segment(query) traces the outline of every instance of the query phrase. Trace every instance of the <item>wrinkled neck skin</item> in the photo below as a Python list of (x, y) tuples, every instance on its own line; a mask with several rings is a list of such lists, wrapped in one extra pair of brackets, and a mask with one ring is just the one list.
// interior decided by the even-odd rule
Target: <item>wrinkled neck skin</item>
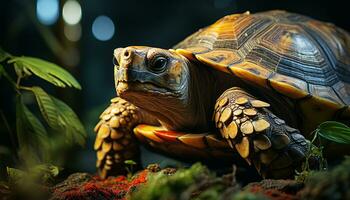
[[(198, 62), (196, 63), (189, 63), (190, 68), (189, 85), (187, 93), (188, 95), (187, 109), (188, 116), (186, 120), (188, 120), (187, 130), (191, 130), (193, 132), (199, 132), (208, 131), (213, 124), (212, 117), (214, 110), (214, 106), (217, 99), (225, 90), (233, 86), (240, 86), (241, 84), (234, 79), (233, 80), (231, 75), (215, 70)], [(178, 127), (173, 127), (176, 131)]]
[(208, 67), (193, 63), (187, 61), (187, 67), (183, 75), (183, 79), (181, 86), (176, 91), (171, 93), (157, 92), (148, 93), (144, 92), (129, 92), (120, 96), (144, 110), (158, 119), (161, 125), (169, 130), (180, 131), (193, 131), (198, 132), (207, 131), (211, 125), (211, 118), (216, 99), (224, 90), (228, 88), (227, 83), (230, 83), (231, 78), (220, 78), (216, 78), (216, 72)]

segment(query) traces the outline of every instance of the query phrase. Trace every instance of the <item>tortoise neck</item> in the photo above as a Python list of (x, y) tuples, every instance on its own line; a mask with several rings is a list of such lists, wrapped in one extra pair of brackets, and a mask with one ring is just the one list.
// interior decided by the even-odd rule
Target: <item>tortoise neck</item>
[[(182, 94), (181, 98), (176, 98), (172, 104), (172, 109), (167, 109), (167, 116), (163, 116), (164, 112), (157, 113), (159, 120), (162, 125), (170, 130), (183, 131), (194, 130), (200, 132), (208, 130), (209, 126), (210, 126), (211, 112), (213, 101), (212, 95), (215, 90), (213, 83), (214, 79), (208, 68), (199, 64), (190, 62), (188, 61), (187, 65), (188, 67), (187, 82), (187, 86), (183, 88)], [(169, 107), (169, 104), (166, 106)]]
[(216, 100), (225, 90), (234, 86), (243, 87), (244, 83), (238, 79), (232, 78), (232, 75), (213, 69), (198, 62), (188, 62), (188, 70), (189, 68), (187, 87), (184, 89), (182, 98), (176, 104), (176, 108), (171, 116), (172, 117), (160, 117), (161, 124), (171, 130), (184, 131), (189, 130), (199, 132), (208, 131), (213, 126), (212, 117)]

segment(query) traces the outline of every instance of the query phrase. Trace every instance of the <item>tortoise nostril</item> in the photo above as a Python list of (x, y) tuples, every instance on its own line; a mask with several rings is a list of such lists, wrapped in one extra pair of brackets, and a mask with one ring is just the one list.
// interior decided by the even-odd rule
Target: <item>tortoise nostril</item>
[(117, 59), (113, 56), (113, 62), (114, 66), (119, 66), (119, 63)]

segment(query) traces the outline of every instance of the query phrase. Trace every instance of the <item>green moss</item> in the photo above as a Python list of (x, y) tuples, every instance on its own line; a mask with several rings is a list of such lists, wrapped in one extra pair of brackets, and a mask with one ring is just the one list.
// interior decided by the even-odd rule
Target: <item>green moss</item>
[(309, 176), (306, 177), (305, 184), (305, 188), (301, 192), (301, 197), (304, 199), (333, 199), (335, 200), (350, 199), (350, 157), (346, 157), (344, 161), (339, 165), (330, 171), (315, 172), (311, 172)]
[(191, 185), (195, 184), (198, 181), (204, 180), (210, 178), (215, 177), (209, 173), (208, 169), (201, 164), (197, 163), (197, 164), (192, 165), (192, 167), (188, 169), (181, 169), (177, 171), (174, 175), (167, 175), (161, 172), (154, 173), (150, 175), (146, 185), (140, 188), (130, 196), (130, 199), (157, 200), (167, 199), (168, 200), (175, 199), (179, 199), (192, 194), (186, 191), (191, 191)]
[(268, 198), (263, 195), (258, 193), (256, 194), (248, 192), (240, 192), (233, 195), (232, 200), (268, 200)]
[(150, 173), (149, 179), (145, 185), (141, 186), (129, 196), (129, 199), (136, 200), (140, 199), (147, 200), (168, 200), (183, 199), (206, 200), (218, 199), (247, 200), (259, 200), (266, 199), (263, 195), (246, 192), (242, 192), (241, 188), (235, 179), (235, 173), (225, 175), (221, 177), (217, 177), (204, 166), (196, 162), (190, 169), (179, 169), (174, 175), (166, 175), (162, 171), (155, 173)]

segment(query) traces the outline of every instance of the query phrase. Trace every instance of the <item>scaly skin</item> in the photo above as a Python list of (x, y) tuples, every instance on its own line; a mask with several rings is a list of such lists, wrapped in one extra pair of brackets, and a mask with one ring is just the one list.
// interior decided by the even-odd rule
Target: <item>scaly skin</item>
[(132, 133), (134, 127), (140, 123), (144, 123), (157, 125), (158, 121), (154, 118), (141, 110), (141, 109), (118, 97), (112, 99), (109, 107), (101, 114), (99, 123), (96, 126), (94, 130), (97, 133), (94, 148), (97, 152), (97, 158), (96, 165), (99, 175), (103, 178), (113, 175), (122, 174), (126, 172), (126, 166), (124, 162), (126, 160), (133, 160), (139, 163), (139, 150), (135, 136)]
[(235, 87), (227, 90), (218, 98), (215, 110), (215, 123), (222, 136), (230, 145), (232, 149), (236, 149), (242, 158), (246, 159), (249, 165), (252, 161), (258, 172), (264, 177), (277, 178), (292, 178), (295, 171), (305, 159), (309, 144), (298, 130), (290, 127), (281, 119), (276, 116), (269, 110), (270, 104), (257, 99), (240, 88)]

